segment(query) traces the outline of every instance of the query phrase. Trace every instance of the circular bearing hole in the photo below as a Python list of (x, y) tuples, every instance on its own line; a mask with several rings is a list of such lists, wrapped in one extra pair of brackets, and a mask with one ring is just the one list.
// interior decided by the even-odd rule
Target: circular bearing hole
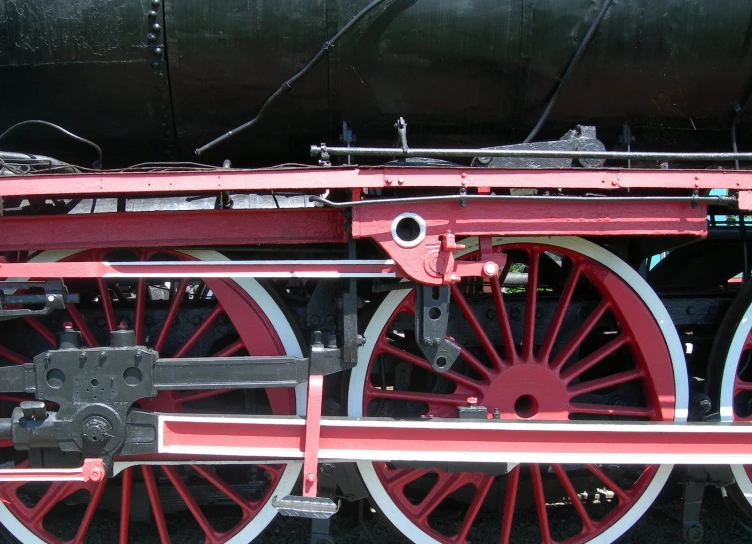
[(404, 217), (399, 220), (396, 227), (396, 233), (399, 239), (405, 242), (413, 242), (419, 237), (421, 229), (417, 221), (414, 217), (408, 216), (409, 217)]
[(143, 376), (141, 371), (136, 367), (128, 367), (123, 373), (123, 377), (126, 384), (130, 386), (136, 386), (140, 384), (142, 380)]
[(522, 395), (517, 400), (514, 406), (515, 412), (518, 417), (525, 419), (533, 417), (538, 413), (539, 407), (537, 400), (532, 395)]
[(446, 367), (447, 365), (447, 360), (445, 357), (441, 356), (436, 359), (435, 363), (437, 368), (442, 369)]
[(95, 387), (98, 386), (99, 383), (97, 379), (92, 379), (91, 381), (91, 385)]
[(47, 372), (46, 377), (48, 384), (51, 388), (60, 388), (65, 382), (65, 375), (63, 371), (58, 368), (53, 368)]
[(397, 216), (393, 221), (391, 227), (391, 233), (394, 240), (400, 247), (407, 248), (412, 248), (417, 246), (424, 240), (426, 233), (426, 226), (425, 222), (419, 215), (410, 212), (406, 212)]
[(436, 320), (440, 318), (442, 313), (440, 309), (436, 307), (433, 307), (429, 309), (429, 317), (434, 320)]

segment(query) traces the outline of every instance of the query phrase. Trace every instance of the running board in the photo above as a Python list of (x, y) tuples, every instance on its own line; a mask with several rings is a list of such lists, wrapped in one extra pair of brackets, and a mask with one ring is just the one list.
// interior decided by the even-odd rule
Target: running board
[[(359, 418), (321, 417), (318, 441), (318, 462), (354, 461), (400, 461), (477, 463), (654, 464), (752, 464), (752, 425), (723, 423), (585, 422), (508, 422), (496, 420), (466, 420), (429, 418), (418, 420), (399, 420), (383, 418)], [(158, 453), (188, 457), (214, 456), (292, 460), (305, 458), (306, 419), (295, 416), (260, 417), (248, 416), (212, 416), (165, 414), (158, 416)]]
[(276, 496), (272, 498), (272, 506), (278, 510), (279, 514), (289, 517), (296, 517), (312, 519), (327, 519), (339, 511), (339, 504), (335, 503), (331, 499), (322, 497), (309, 497), (288, 495), (278, 500)]

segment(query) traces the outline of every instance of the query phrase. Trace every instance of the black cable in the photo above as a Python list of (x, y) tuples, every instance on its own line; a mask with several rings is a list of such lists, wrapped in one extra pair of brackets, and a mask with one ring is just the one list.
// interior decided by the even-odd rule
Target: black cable
[(94, 168), (101, 169), (103, 164), (103, 157), (101, 148), (95, 143), (89, 140), (75, 134), (60, 126), (50, 122), (42, 120), (26, 120), (13, 125), (0, 135), (0, 140), (16, 129), (29, 124), (39, 124), (53, 128), (73, 139), (77, 141), (85, 144), (95, 149), (97, 154), (97, 161), (94, 165)]
[(588, 46), (593, 36), (600, 25), (608, 10), (612, 3), (612, 0), (604, 0), (600, 10), (584, 37), (569, 64), (555, 91), (538, 121), (523, 143), (528, 143), (535, 138), (550, 114), (558, 100), (561, 92), (573, 73), (575, 68)]
[(200, 155), (220, 143), (236, 134), (249, 128), (258, 122), (270, 106), (274, 102), (287, 91), (291, 90), (293, 85), (311, 70), (331, 47), (359, 21), (371, 11), (386, 0), (374, 0), (359, 12), (334, 35), (329, 40), (324, 43), (322, 47), (301, 70), (281, 85), (263, 104), (254, 118), (204, 145), (195, 150), (195, 155)]
[(733, 519), (738, 525), (748, 533), (752, 534), (752, 527), (745, 521), (738, 516), (732, 500), (725, 488), (721, 488), (720, 492), (724, 503)]

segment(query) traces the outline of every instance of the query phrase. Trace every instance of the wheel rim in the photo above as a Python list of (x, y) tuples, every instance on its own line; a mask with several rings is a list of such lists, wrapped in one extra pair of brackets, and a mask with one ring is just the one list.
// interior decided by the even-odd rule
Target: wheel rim
[[(734, 327), (734, 331), (725, 353), (720, 392), (720, 416), (722, 422), (752, 422), (752, 373), (750, 373), (749, 364), (752, 359), (752, 304), (747, 304), (749, 288), (747, 288), (738, 296), (747, 306), (738, 322), (732, 324), (722, 323), (721, 329), (729, 326)], [(737, 486), (748, 504), (752, 509), (752, 465), (731, 465)], [(732, 314), (733, 307), (729, 309), (728, 314)]]
[[(402, 391), (381, 372), (380, 357), (400, 363), (400, 376), (405, 374), (405, 364), (410, 365), (410, 375), (422, 370), (428, 376), (431, 369), (407, 341), (411, 333), (404, 333), (404, 344), (399, 332), (386, 336), (385, 330), (400, 331), (395, 325), (411, 321), (401, 316), (412, 316), (412, 297), (409, 290), (390, 293), (374, 316), (365, 334), (366, 341), (351, 379), (348, 404), (350, 416), (373, 415), (374, 409), (383, 415), (456, 417), (456, 410), (471, 395), (491, 411), (498, 407), (501, 419), (575, 419), (617, 414), (625, 419), (686, 420), (686, 372), (680, 341), (662, 304), (645, 282), (628, 266), (600, 247), (580, 239), (495, 239), (495, 245), (503, 245), (511, 258), (515, 251), (528, 254), (528, 280), (546, 275), (539, 256), (554, 253), (569, 261), (579, 277), (593, 286), (602, 299), (582, 324), (596, 328), (598, 312), (611, 313), (621, 335), (630, 336), (625, 343), (612, 337), (579, 358), (570, 341), (589, 340), (580, 325), (565, 341), (558, 342), (556, 332), (534, 333), (536, 319), (529, 311), (518, 317), (523, 329), (511, 332), (504, 300), (507, 296), (498, 285), (486, 286), (498, 319), (494, 342), (460, 286), (453, 287), (450, 312), (460, 313), (465, 326), (478, 340), (471, 350), (455, 337), (462, 348), (459, 370), (443, 374), (444, 381), (455, 382), (439, 393), (423, 385)], [(670, 474), (671, 466), (641, 468), (628, 488), (613, 481), (599, 466), (586, 466), (588, 474), (602, 486), (613, 490), (616, 504), (604, 515), (594, 520), (579, 500), (565, 466), (516, 466), (505, 476), (397, 468), (389, 465), (363, 462), (358, 465), (375, 502), (401, 532), (416, 542), (454, 542), (473, 541), (473, 525), (492, 487), (499, 486), (501, 519), (495, 531), (501, 542), (529, 539), (545, 542), (611, 542), (629, 528), (652, 502)], [(583, 393), (594, 392), (639, 382), (644, 398), (644, 406), (602, 406), (582, 408)], [(551, 481), (557, 482), (561, 496), (567, 498), (580, 525), (580, 531), (551, 529), (546, 505)], [(538, 533), (532, 537), (518, 533), (514, 511), (518, 489), (531, 485)], [(604, 359), (598, 357), (628, 349), (634, 366), (580, 381), (573, 378), (581, 370), (592, 373)], [(570, 273), (560, 286), (561, 301), (548, 319), (562, 327), (568, 313), (561, 309), (571, 302), (576, 283)], [(440, 510), (464, 492), (466, 505), (452, 527), (441, 527)], [(527, 307), (535, 307), (540, 292), (527, 286), (521, 297)], [(428, 479), (428, 493), (409, 496), (421, 479)], [(394, 414), (383, 413), (390, 402)], [(578, 393), (576, 403), (572, 403), (572, 389)], [(377, 382), (385, 379), (386, 391)], [(509, 272), (510, 261), (501, 275)], [(450, 334), (454, 317), (450, 315)], [(575, 357), (567, 359), (567, 350)]]
[[(149, 465), (125, 468), (118, 477), (98, 484), (56, 483), (36, 492), (32, 499), (21, 482), (0, 485), (0, 521), (22, 542), (82, 542), (94, 527), (108, 526), (115, 533), (95, 538), (126, 543), (129, 536), (143, 540), (145, 534), (151, 534), (152, 541), (169, 542), (171, 537), (182, 540), (199, 535), (205, 542), (247, 542), (257, 536), (275, 516), (276, 510), (271, 505), (272, 494), (289, 494), (301, 469), (300, 463), (285, 465), (159, 465), (152, 459)], [(253, 279), (244, 278), (236, 280), (208, 279), (204, 283), (207, 294), (199, 308), (188, 308), (190, 303), (174, 296), (157, 308), (152, 290), (160, 281), (133, 280), (131, 293), (119, 301), (108, 295), (119, 286), (94, 280), (101, 315), (95, 324), (86, 319), (88, 308), (82, 312), (70, 307), (65, 318), (81, 331), (85, 345), (101, 344), (108, 331), (117, 326), (121, 317), (126, 314), (139, 343), (145, 342), (160, 351), (161, 356), (183, 356), (284, 355), (302, 356), (301, 346), (285, 315), (266, 290)], [(299, 387), (294, 394), (289, 390), (268, 390), (259, 397), (236, 391), (163, 392), (153, 399), (141, 402), (143, 408), (170, 412), (191, 411), (216, 411), (216, 407), (228, 406), (235, 410), (240, 396), (245, 397), (242, 412), (246, 413), (250, 398), (269, 414), (295, 414), (305, 403), (305, 390)], [(179, 259), (184, 260), (227, 260), (214, 251), (155, 251), (138, 250), (118, 255), (119, 260)], [(49, 526), (48, 520), (62, 513), (60, 504), (86, 494), (87, 505), (71, 512), (80, 516), (74, 534), (62, 534)], [(46, 252), (33, 259), (38, 261), (81, 260), (106, 260), (107, 251), (96, 250), (84, 252)], [(49, 326), (37, 319), (26, 319), (24, 325), (34, 330), (38, 340), (54, 346), (54, 334)], [(13, 363), (27, 362), (25, 354), (9, 349), (0, 343), (0, 358)], [(198, 286), (185, 280), (173, 283), (175, 293), (183, 293)], [(191, 522), (178, 524), (170, 514), (177, 510), (188, 511)], [(150, 523), (142, 524), (130, 519), (138, 509), (140, 518), (150, 519)], [(190, 323), (181, 323), (191, 312), (195, 312)], [(20, 399), (5, 395), (2, 400), (14, 402)], [(7, 452), (11, 444), (0, 444)], [(110, 518), (104, 525), (96, 522)], [(118, 505), (113, 513), (112, 500)]]

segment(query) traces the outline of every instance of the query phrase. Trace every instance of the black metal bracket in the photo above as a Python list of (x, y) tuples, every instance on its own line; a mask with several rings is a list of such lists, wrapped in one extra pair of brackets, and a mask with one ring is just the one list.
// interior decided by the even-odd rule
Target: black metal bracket
[[(582, 151), (597, 152), (605, 152), (606, 148), (596, 137), (595, 127), (578, 125), (575, 129), (570, 130), (558, 140), (515, 144), (487, 148), (492, 150), (533, 151), (565, 151), (578, 152)], [(505, 157), (487, 157), (479, 156), (473, 160), (472, 166), (495, 168), (573, 168), (575, 158), (527, 158)], [(604, 166), (605, 160), (601, 159), (593, 159), (581, 158), (577, 160), (582, 167), (589, 168), (598, 168)]]
[[(136, 344), (135, 332), (128, 330), (117, 330), (110, 333), (110, 347), (80, 348), (81, 334), (69, 328), (58, 335), (59, 349), (46, 351), (36, 356), (31, 363), (0, 368), (0, 392), (21, 392), (35, 395), (37, 400), (25, 402), (15, 409), (7, 426), (0, 425), (0, 436), (11, 439), (18, 450), (56, 449), (61, 452), (77, 453), (110, 461), (116, 454), (134, 454), (155, 453), (156, 423), (149, 413), (132, 409), (137, 401), (153, 397), (161, 390), (254, 389), (276, 387), (292, 387), (306, 382), (311, 374), (326, 376), (351, 368), (355, 365), (344, 360), (333, 333), (325, 346), (320, 331), (315, 332), (309, 358), (283, 356), (190, 358), (159, 359), (158, 352)], [(55, 402), (60, 408), (56, 411), (48, 411), (45, 402)]]
[(449, 371), (462, 350), (456, 344), (446, 337), (448, 321), (448, 310), (450, 299), (449, 286), (436, 287), (421, 285), (416, 286), (415, 320), (416, 342), (432, 367), (440, 373)]
[[(0, 320), (26, 316), (47, 315), (55, 310), (64, 309), (67, 303), (79, 303), (79, 294), (70, 294), (60, 278), (43, 281), (24, 281), (20, 282), (8, 281), (0, 281)], [(16, 294), (19, 289), (23, 293)]]
[(407, 123), (403, 117), (400, 117), (394, 125), (397, 130), (398, 138), (398, 143), (402, 149), (403, 152), (408, 152), (407, 134)]
[(705, 488), (709, 485), (720, 488), (734, 484), (734, 478), (729, 465), (709, 465), (697, 466), (691, 465), (686, 467), (685, 477), (682, 483), (683, 489), (683, 503), (682, 532), (685, 542), (692, 544), (697, 544), (701, 542), (704, 534), (704, 529), (700, 519), (700, 515)]

